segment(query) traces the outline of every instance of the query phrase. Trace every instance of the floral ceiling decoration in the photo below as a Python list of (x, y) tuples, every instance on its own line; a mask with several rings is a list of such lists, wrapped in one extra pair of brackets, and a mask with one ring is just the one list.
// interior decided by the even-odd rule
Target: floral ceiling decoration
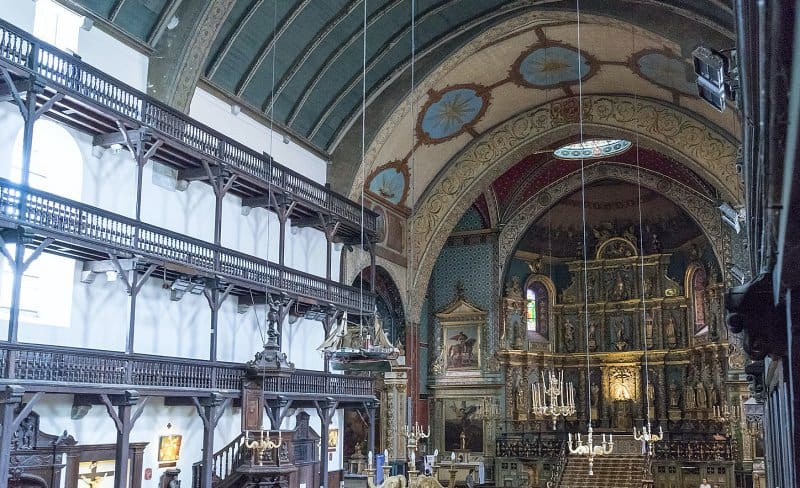
[(430, 91), (427, 103), (421, 108), (417, 129), (418, 137), (421, 143), (426, 144), (440, 143), (453, 138), (466, 131), (474, 134), (472, 127), (478, 122), (485, 112), (490, 102), (490, 90), (486, 87), (474, 84), (462, 84), (448, 87), (440, 91)]
[(641, 77), (672, 92), (674, 96), (681, 95), (697, 96), (697, 90), (691, 65), (670, 50), (643, 50), (633, 55), (631, 59), (631, 69)]
[(592, 57), (572, 46), (565, 44), (548, 41), (544, 44), (540, 44), (530, 47), (519, 56), (511, 68), (510, 77), (514, 82), (520, 85), (535, 88), (553, 88), (567, 86), (577, 83), (580, 79), (585, 81), (596, 73), (599, 65)]

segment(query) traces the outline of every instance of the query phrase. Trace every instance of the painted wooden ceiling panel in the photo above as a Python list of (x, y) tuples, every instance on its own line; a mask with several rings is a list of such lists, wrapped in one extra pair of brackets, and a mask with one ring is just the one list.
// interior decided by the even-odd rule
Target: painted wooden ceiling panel
[[(204, 62), (204, 79), (233, 99), (269, 116), (272, 106), (271, 93), (273, 86), (271, 51), (274, 25), (278, 31), (274, 83), (274, 119), (323, 151), (330, 151), (360, 111), (363, 0), (237, 0), (219, 31)], [(418, 80), (481, 31), (505, 19), (533, 9), (575, 10), (574, 0), (416, 0), (415, 40), (418, 54)], [(411, 0), (368, 0), (368, 96), (381, 92), (385, 96), (374, 99), (377, 104), (395, 104), (407, 81), (400, 78), (409, 74)], [(681, 36), (682, 29), (658, 21), (665, 12), (696, 26), (698, 40), (708, 31), (733, 39), (732, 0), (583, 0), (580, 6), (589, 14), (610, 15), (648, 27), (667, 37)], [(150, 48), (153, 35), (179, 0), (57, 0), (80, 12), (94, 17)], [(206, 5), (207, 1), (184, 0)]]
[(171, 2), (164, 0), (134, 1), (128, 0), (119, 7), (116, 23), (119, 27), (140, 40), (147, 42), (159, 19)]
[(276, 84), (292, 67), (298, 52), (302, 47), (311, 43), (317, 33), (324, 29), (325, 25), (329, 23), (346, 3), (346, 0), (330, 0), (323, 6), (315, 3), (307, 5), (303, 10), (297, 12), (292, 22), (283, 32), (271, 48), (267, 51), (262, 51), (259, 60), (258, 67), (247, 74), (245, 79), (240, 84), (241, 96), (247, 101), (250, 106), (261, 107), (269, 97), (273, 81), (272, 70), (272, 56), (275, 55), (275, 80)]

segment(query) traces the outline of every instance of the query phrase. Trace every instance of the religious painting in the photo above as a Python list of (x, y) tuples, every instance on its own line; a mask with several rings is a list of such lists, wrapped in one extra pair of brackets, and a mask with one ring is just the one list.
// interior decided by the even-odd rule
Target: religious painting
[(328, 431), (328, 435), (327, 446), (329, 451), (335, 451), (338, 445), (339, 441), (339, 432), (338, 428), (332, 427)]
[(457, 399), (445, 399), (442, 403), (444, 410), (443, 414), (444, 422), (444, 449), (448, 451), (464, 450), (472, 452), (483, 452), (484, 435), (483, 430), (483, 423), (480, 417), (481, 403), (482, 399), (471, 399), (467, 400)]
[(444, 335), (443, 345), (444, 345), (446, 367), (448, 370), (459, 369), (477, 369), (480, 365), (480, 339), (479, 328), (477, 324), (461, 324), (457, 325), (449, 325), (443, 327)]
[(170, 435), (164, 435), (159, 437), (159, 450), (158, 459), (159, 467), (175, 467), (179, 458), (182, 440), (182, 435), (176, 434), (172, 434)]
[(114, 460), (97, 460), (78, 463), (78, 487), (99, 488), (111, 488), (114, 486), (115, 464)]
[(367, 189), (369, 193), (378, 198), (394, 205), (401, 205), (405, 201), (408, 189), (408, 169), (405, 162), (401, 161), (392, 161), (377, 168), (368, 178)]

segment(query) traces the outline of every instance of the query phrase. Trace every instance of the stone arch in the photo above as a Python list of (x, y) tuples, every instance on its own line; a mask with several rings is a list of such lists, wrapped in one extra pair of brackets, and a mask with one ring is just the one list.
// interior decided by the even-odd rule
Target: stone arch
[[(691, 217), (708, 239), (719, 263), (726, 262), (729, 249), (723, 247), (723, 229), (717, 208), (713, 201), (697, 193), (693, 190), (671, 179), (649, 170), (639, 169), (638, 176), (636, 167), (619, 163), (604, 163), (589, 166), (584, 169), (584, 179), (586, 184), (608, 179), (641, 185), (659, 193), (674, 203)], [(519, 208), (512, 219), (502, 229), (498, 237), (499, 261), (502, 265), (501, 279), (505, 274), (515, 248), (531, 224), (543, 215), (555, 204), (581, 187), (581, 175), (579, 171), (567, 176), (543, 189)]]
[(553, 101), (522, 113), (498, 125), (473, 141), (451, 161), (425, 192), (409, 222), (409, 266), (414, 273), (408, 288), (413, 289), (409, 318), (417, 320), (425, 291), (436, 259), (450, 232), (464, 211), (491, 182), (527, 155), (567, 135), (577, 133), (579, 119), (583, 120), (584, 126), (638, 135), (638, 143), (673, 157), (715, 185), (724, 197), (738, 204), (742, 201), (739, 179), (735, 169), (738, 144), (722, 131), (705, 121), (698, 120), (664, 102), (622, 95), (595, 95), (582, 98), (583, 117), (578, 117), (579, 105), (577, 97)]

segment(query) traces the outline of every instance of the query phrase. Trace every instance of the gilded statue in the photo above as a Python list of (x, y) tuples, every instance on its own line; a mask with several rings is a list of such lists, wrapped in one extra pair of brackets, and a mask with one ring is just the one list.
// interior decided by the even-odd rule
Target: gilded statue
[(673, 380), (669, 385), (669, 404), (670, 408), (678, 408), (679, 404), (679, 397), (678, 386)]
[(610, 295), (610, 299), (617, 301), (622, 300), (626, 300), (628, 297), (627, 289), (624, 281), (621, 272), (617, 272), (616, 277), (611, 290)]
[(676, 326), (674, 317), (670, 314), (669, 314), (665, 323), (664, 329), (666, 345), (671, 348), (676, 346), (677, 344)]
[(698, 381), (695, 388), (696, 392), (696, 404), (698, 409), (703, 409), (707, 408), (707, 396), (705, 388), (702, 382)]
[(695, 398), (695, 392), (694, 388), (688, 380), (684, 388), (684, 409), (687, 410), (693, 409), (696, 407)]

